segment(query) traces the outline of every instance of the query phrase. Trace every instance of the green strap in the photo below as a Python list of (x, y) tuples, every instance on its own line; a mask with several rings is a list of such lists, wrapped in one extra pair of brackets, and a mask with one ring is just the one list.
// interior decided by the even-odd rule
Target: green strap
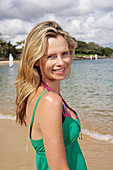
[(45, 93), (49, 92), (50, 91), (45, 91), (45, 92), (41, 94), (36, 103), (34, 109), (31, 121), (30, 126), (30, 131), (29, 136), (31, 139), (31, 132), (33, 124), (35, 114), (37, 106), (41, 98)]

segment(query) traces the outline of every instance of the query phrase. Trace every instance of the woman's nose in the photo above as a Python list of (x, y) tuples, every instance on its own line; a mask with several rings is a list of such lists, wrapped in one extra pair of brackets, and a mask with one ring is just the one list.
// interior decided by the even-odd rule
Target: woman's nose
[(56, 62), (57, 65), (63, 65), (64, 63), (63, 58), (62, 60), (62, 56), (58, 56)]

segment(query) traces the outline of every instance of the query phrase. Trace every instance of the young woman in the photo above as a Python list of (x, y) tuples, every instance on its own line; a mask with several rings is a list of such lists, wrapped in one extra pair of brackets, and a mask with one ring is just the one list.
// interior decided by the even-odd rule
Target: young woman
[(52, 21), (45, 21), (35, 26), (28, 35), (26, 39), (25, 44), (23, 51), (22, 56), (17, 75), (16, 86), (17, 93), (16, 102), (16, 118), (21, 124), (25, 123), (27, 125), (30, 139), (33, 146), (36, 152), (36, 164), (37, 170), (87, 170), (85, 160), (82, 153), (77, 140), (81, 128), (79, 120), (77, 113), (68, 106), (63, 98), (60, 94), (60, 81), (65, 79), (68, 75), (70, 71), (70, 67), (72, 59), (76, 45), (75, 43), (68, 33), (63, 30), (56, 22)]

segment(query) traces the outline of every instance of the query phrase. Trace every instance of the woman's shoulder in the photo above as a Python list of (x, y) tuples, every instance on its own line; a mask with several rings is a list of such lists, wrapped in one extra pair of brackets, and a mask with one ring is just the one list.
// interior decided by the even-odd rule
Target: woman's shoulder
[(43, 95), (43, 100), (42, 98), (41, 102), (43, 106), (46, 105), (51, 105), (55, 106), (62, 105), (62, 100), (60, 96), (58, 96), (60, 95), (53, 92), (48, 91), (48, 92)]
[[(60, 115), (62, 114), (62, 101), (61, 97), (59, 96), (60, 95), (53, 92), (48, 91), (50, 92), (45, 93), (42, 97), (39, 103), (39, 107), (37, 108), (39, 108), (39, 112), (42, 113), (39, 115), (45, 115), (43, 116), (47, 115), (45, 116), (49, 115), (47, 116), (53, 116), (53, 112), (55, 117), (55, 115), (59, 115), (58, 114)], [(59, 113), (61, 113), (61, 114), (59, 114)]]
[[(62, 125), (62, 101), (61, 97), (57, 94), (52, 92), (48, 92), (44, 94), (41, 99), (39, 103), (38, 110), (37, 109), (38, 120), (40, 127), (43, 128), (43, 127), (45, 128), (47, 124), (47, 128), (50, 125), (52, 125), (57, 126), (58, 124)], [(52, 127), (54, 126), (50, 126)]]

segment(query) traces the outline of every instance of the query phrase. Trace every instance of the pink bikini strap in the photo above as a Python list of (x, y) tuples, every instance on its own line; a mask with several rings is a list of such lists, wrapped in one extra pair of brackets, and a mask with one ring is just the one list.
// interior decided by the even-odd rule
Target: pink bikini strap
[(49, 91), (53, 92), (52, 89), (51, 89), (43, 82), (42, 81), (42, 85)]

